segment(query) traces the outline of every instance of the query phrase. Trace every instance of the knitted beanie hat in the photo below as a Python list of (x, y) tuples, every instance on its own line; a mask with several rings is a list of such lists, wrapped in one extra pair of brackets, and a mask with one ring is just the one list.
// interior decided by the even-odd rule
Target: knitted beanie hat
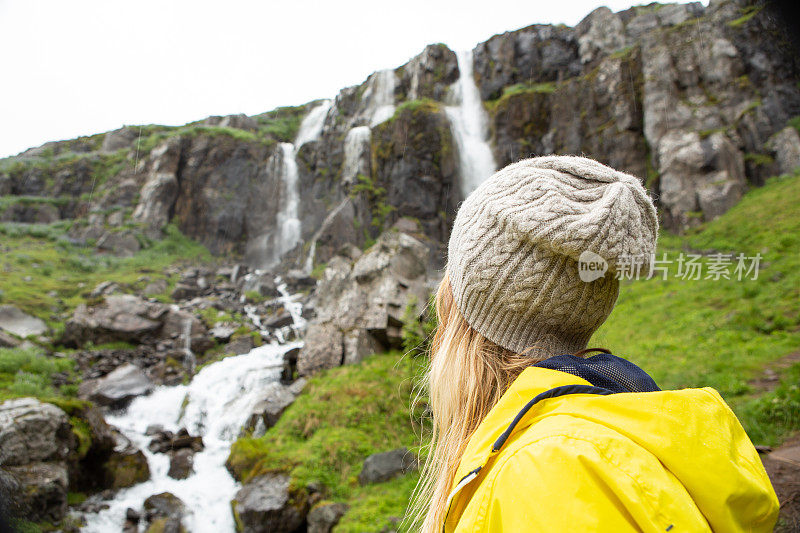
[[(639, 261), (645, 275), (656, 243), (658, 223), (655, 207), (638, 179), (586, 158), (570, 156), (549, 156), (522, 160), (497, 172), (470, 194), (460, 207), (453, 226), (448, 249), (448, 273), (456, 305), (469, 325), (491, 341), (516, 353), (526, 352), (541, 357), (575, 352), (584, 348), (595, 330), (606, 320), (616, 301), (619, 285), (615, 273), (633, 258)], [(604, 275), (590, 281), (581, 280), (579, 264), (585, 262), (587, 254), (608, 267)]]

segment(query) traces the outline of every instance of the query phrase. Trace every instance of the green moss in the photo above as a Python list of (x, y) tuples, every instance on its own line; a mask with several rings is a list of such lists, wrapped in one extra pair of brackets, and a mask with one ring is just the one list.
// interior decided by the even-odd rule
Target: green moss
[(114, 454), (103, 466), (104, 473), (110, 481), (109, 487), (113, 489), (125, 488), (146, 481), (150, 478), (150, 472), (146, 460), (143, 455), (135, 454), (124, 455), (118, 454)]
[(404, 102), (397, 107), (393, 116), (390, 120), (394, 120), (402, 115), (407, 114), (415, 115), (421, 113), (428, 114), (440, 112), (441, 107), (439, 103), (430, 99), (424, 98), (422, 99), (412, 100)]
[(319, 100), (300, 106), (282, 107), (253, 117), (259, 125), (259, 134), (277, 140), (275, 141), (292, 143), (296, 137), (303, 118), (312, 107), (319, 104)]
[(84, 459), (92, 444), (92, 434), (88, 422), (84, 419), (77, 416), (70, 416), (70, 422), (73, 434), (77, 437), (78, 445), (77, 451), (78, 459)]
[(746, 162), (750, 162), (757, 166), (763, 166), (770, 165), (774, 163), (774, 159), (769, 155), (749, 152), (744, 155), (744, 159)]
[(728, 22), (727, 25), (732, 28), (738, 28), (742, 26), (752, 19), (756, 15), (763, 9), (764, 5), (751, 5), (741, 8), (740, 9), (741, 13), (740, 17), (734, 20)]
[(800, 116), (796, 116), (791, 119), (787, 122), (787, 125), (792, 127), (795, 128), (800, 134)]

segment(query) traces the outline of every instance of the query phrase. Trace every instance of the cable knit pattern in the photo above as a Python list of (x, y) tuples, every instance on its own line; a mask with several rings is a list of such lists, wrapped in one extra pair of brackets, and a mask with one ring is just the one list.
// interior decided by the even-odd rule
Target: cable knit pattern
[[(642, 271), (646, 272), (648, 261), (655, 248), (658, 226), (656, 209), (637, 177), (620, 172), (587, 158), (570, 156), (549, 156), (523, 160), (498, 171), (471, 194), (460, 207), (449, 241), (448, 270), (456, 304), (469, 324), (488, 339), (514, 352), (529, 350), (538, 357), (572, 352), (585, 348), (592, 334), (605, 320), (613, 308), (618, 292), (616, 273), (627, 258), (635, 256), (642, 260)], [(588, 283), (580, 279), (578, 260), (583, 251), (592, 251), (606, 260), (609, 268), (605, 276)]]

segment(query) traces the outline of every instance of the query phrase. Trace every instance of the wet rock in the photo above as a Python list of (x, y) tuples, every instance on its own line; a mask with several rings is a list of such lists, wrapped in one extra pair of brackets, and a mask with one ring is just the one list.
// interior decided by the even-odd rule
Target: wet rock
[(103, 486), (113, 489), (126, 488), (150, 479), (150, 471), (145, 455), (118, 431), (114, 430), (113, 433), (115, 442), (115, 446), (111, 454), (102, 466), (103, 474)]
[(148, 497), (144, 503), (144, 511), (145, 519), (149, 525), (145, 532), (158, 533), (177, 533), (185, 531), (182, 524), (182, 520), (186, 512), (185, 504), (176, 496), (168, 492), (165, 492)]
[(281, 315), (271, 319), (264, 326), (275, 329), (279, 329), (284, 327), (291, 326), (294, 322), (292, 317), (288, 312)]
[(282, 384), (287, 385), (292, 383), (295, 379), (297, 368), (298, 355), (300, 351), (300, 348), (293, 348), (284, 353), (283, 364), (283, 368), (280, 380)]
[(12, 305), (0, 305), (0, 329), (8, 333), (24, 338), (33, 335), (41, 335), (46, 333), (48, 329), (44, 321), (23, 312), (18, 308)]
[(58, 522), (66, 515), (67, 505), (68, 474), (66, 464), (62, 462), (38, 462), (24, 465), (7, 467), (7, 472), (14, 477), (19, 485), (20, 490), (16, 495), (16, 503), (23, 512), (26, 519), (34, 522), (45, 521)]
[(170, 295), (173, 300), (187, 300), (198, 296), (204, 291), (196, 285), (191, 285), (183, 283), (178, 283)]
[(329, 503), (315, 506), (309, 513), (307, 517), (308, 528), (306, 533), (330, 533), (334, 527), (350, 507), (343, 503)]
[(265, 386), (262, 397), (253, 409), (251, 414), (243, 428), (243, 432), (250, 432), (255, 437), (261, 436), (270, 428), (275, 425), (287, 407), (293, 403), (298, 393), (293, 391), (297, 390), (297, 387), (287, 386), (274, 382)]
[(252, 350), (254, 346), (254, 342), (252, 337), (248, 335), (245, 335), (235, 338), (225, 345), (224, 349), (225, 353), (238, 355), (247, 353)]
[(78, 394), (103, 406), (108, 406), (115, 409), (125, 407), (134, 397), (150, 393), (154, 387), (152, 382), (142, 370), (132, 364), (124, 364), (104, 377), (82, 383)]
[(66, 413), (54, 405), (41, 402), (32, 398), (7, 400), (0, 404), (0, 466), (20, 466), (35, 462), (54, 461), (64, 461), (76, 445)]
[(171, 453), (170, 458), (170, 465), (167, 475), (174, 479), (184, 479), (188, 477), (194, 472), (193, 465), (193, 457), (195, 452), (190, 448), (182, 448)]
[(358, 477), (359, 483), (362, 485), (381, 482), (389, 480), (397, 476), (405, 474), (418, 468), (418, 461), (417, 457), (405, 448), (399, 448), (391, 451), (370, 455), (364, 462), (362, 470)]
[(301, 526), (307, 513), (307, 498), (304, 493), (289, 493), (290, 477), (284, 474), (267, 474), (250, 479), (237, 493), (232, 503), (234, 516), (243, 533), (291, 533)]

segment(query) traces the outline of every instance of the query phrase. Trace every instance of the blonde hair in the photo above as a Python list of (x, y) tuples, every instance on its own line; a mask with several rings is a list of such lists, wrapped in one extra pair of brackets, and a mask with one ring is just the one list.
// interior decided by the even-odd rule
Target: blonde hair
[(445, 516), (447, 499), (462, 455), (471, 436), (481, 422), (522, 370), (541, 359), (534, 356), (514, 353), (490, 341), (471, 327), (462, 316), (454, 302), (449, 276), (446, 272), (436, 294), (435, 303), (438, 325), (432, 342), (429, 368), (424, 382), (427, 386), (432, 417), (431, 442), (420, 480), (413, 494), (406, 521), (412, 529), (428, 533), (437, 533), (441, 530)]

